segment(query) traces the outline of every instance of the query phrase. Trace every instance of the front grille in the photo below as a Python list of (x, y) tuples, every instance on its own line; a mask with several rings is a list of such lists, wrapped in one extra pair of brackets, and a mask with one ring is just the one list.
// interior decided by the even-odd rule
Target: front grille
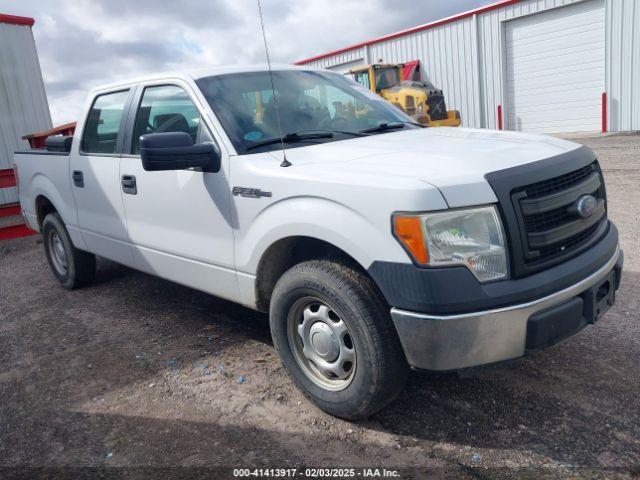
[[(527, 232), (541, 232), (558, 227), (574, 219), (574, 218), (567, 210), (567, 205), (539, 214), (534, 214), (524, 217), (525, 228)], [(600, 199), (600, 194), (599, 189), (588, 193), (592, 195), (597, 199)]]
[(553, 178), (539, 182), (537, 182), (519, 189), (525, 192), (528, 198), (538, 198), (555, 193), (559, 191), (565, 190), (583, 181), (589, 175), (597, 170), (596, 165), (597, 161), (591, 164), (569, 173)]
[(560, 254), (566, 251), (570, 252), (572, 248), (579, 246), (587, 240), (597, 231), (599, 224), (596, 224), (583, 231), (566, 239), (562, 244), (554, 245), (540, 249), (540, 257), (547, 258)]
[(432, 94), (427, 97), (427, 104), (429, 108), (428, 113), (432, 120), (443, 120), (447, 118), (447, 113), (445, 101), (443, 95), (438, 95)]
[[(606, 218), (606, 201), (602, 177), (596, 161), (586, 166), (565, 174), (517, 188), (512, 191), (511, 197), (518, 221), (525, 265), (537, 265), (559, 257), (569, 255), (592, 238)], [(585, 218), (579, 215), (576, 209), (578, 200), (585, 195), (590, 195), (597, 199), (593, 213)]]

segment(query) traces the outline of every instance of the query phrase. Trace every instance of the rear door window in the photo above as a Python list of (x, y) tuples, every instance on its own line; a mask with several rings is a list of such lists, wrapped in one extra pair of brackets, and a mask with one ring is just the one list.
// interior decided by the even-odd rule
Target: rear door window
[(124, 107), (130, 91), (128, 90), (111, 93), (97, 96), (90, 110), (86, 121), (82, 139), (81, 152), (88, 154), (116, 154), (118, 136), (122, 120)]

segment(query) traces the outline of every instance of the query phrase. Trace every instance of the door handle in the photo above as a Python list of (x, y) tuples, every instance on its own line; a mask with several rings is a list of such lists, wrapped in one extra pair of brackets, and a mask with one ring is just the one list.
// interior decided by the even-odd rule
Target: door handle
[(78, 170), (73, 170), (72, 175), (73, 182), (75, 186), (80, 188), (84, 188), (84, 185), (83, 172)]
[(136, 177), (132, 175), (122, 175), (121, 182), (123, 192), (126, 194), (137, 195), (137, 188)]

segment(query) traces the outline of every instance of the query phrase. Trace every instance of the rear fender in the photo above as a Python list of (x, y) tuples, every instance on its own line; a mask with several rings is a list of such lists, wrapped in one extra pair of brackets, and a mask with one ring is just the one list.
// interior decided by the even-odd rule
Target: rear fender
[(44, 174), (36, 173), (33, 177), (29, 186), (30, 198), (29, 211), (25, 208), (28, 216), (37, 216), (36, 203), (37, 197), (44, 196), (51, 202), (62, 219), (76, 248), (85, 249), (84, 239), (77, 227), (77, 213), (70, 189), (66, 195), (62, 194), (52, 181)]

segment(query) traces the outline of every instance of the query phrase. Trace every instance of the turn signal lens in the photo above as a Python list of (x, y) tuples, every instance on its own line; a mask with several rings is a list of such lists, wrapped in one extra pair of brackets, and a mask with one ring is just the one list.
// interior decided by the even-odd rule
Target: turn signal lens
[(393, 231), (395, 236), (415, 262), (426, 267), (452, 266), (456, 265), (467, 267), (480, 282), (488, 282), (508, 278), (507, 247), (498, 210), (495, 205), (490, 205), (460, 209), (443, 210), (418, 214), (400, 214), (392, 217)]
[(429, 263), (429, 256), (426, 247), (426, 243), (424, 238), (423, 223), (422, 219), (417, 216), (402, 216), (398, 215), (393, 218), (393, 228), (396, 237), (416, 261), (423, 265)]

